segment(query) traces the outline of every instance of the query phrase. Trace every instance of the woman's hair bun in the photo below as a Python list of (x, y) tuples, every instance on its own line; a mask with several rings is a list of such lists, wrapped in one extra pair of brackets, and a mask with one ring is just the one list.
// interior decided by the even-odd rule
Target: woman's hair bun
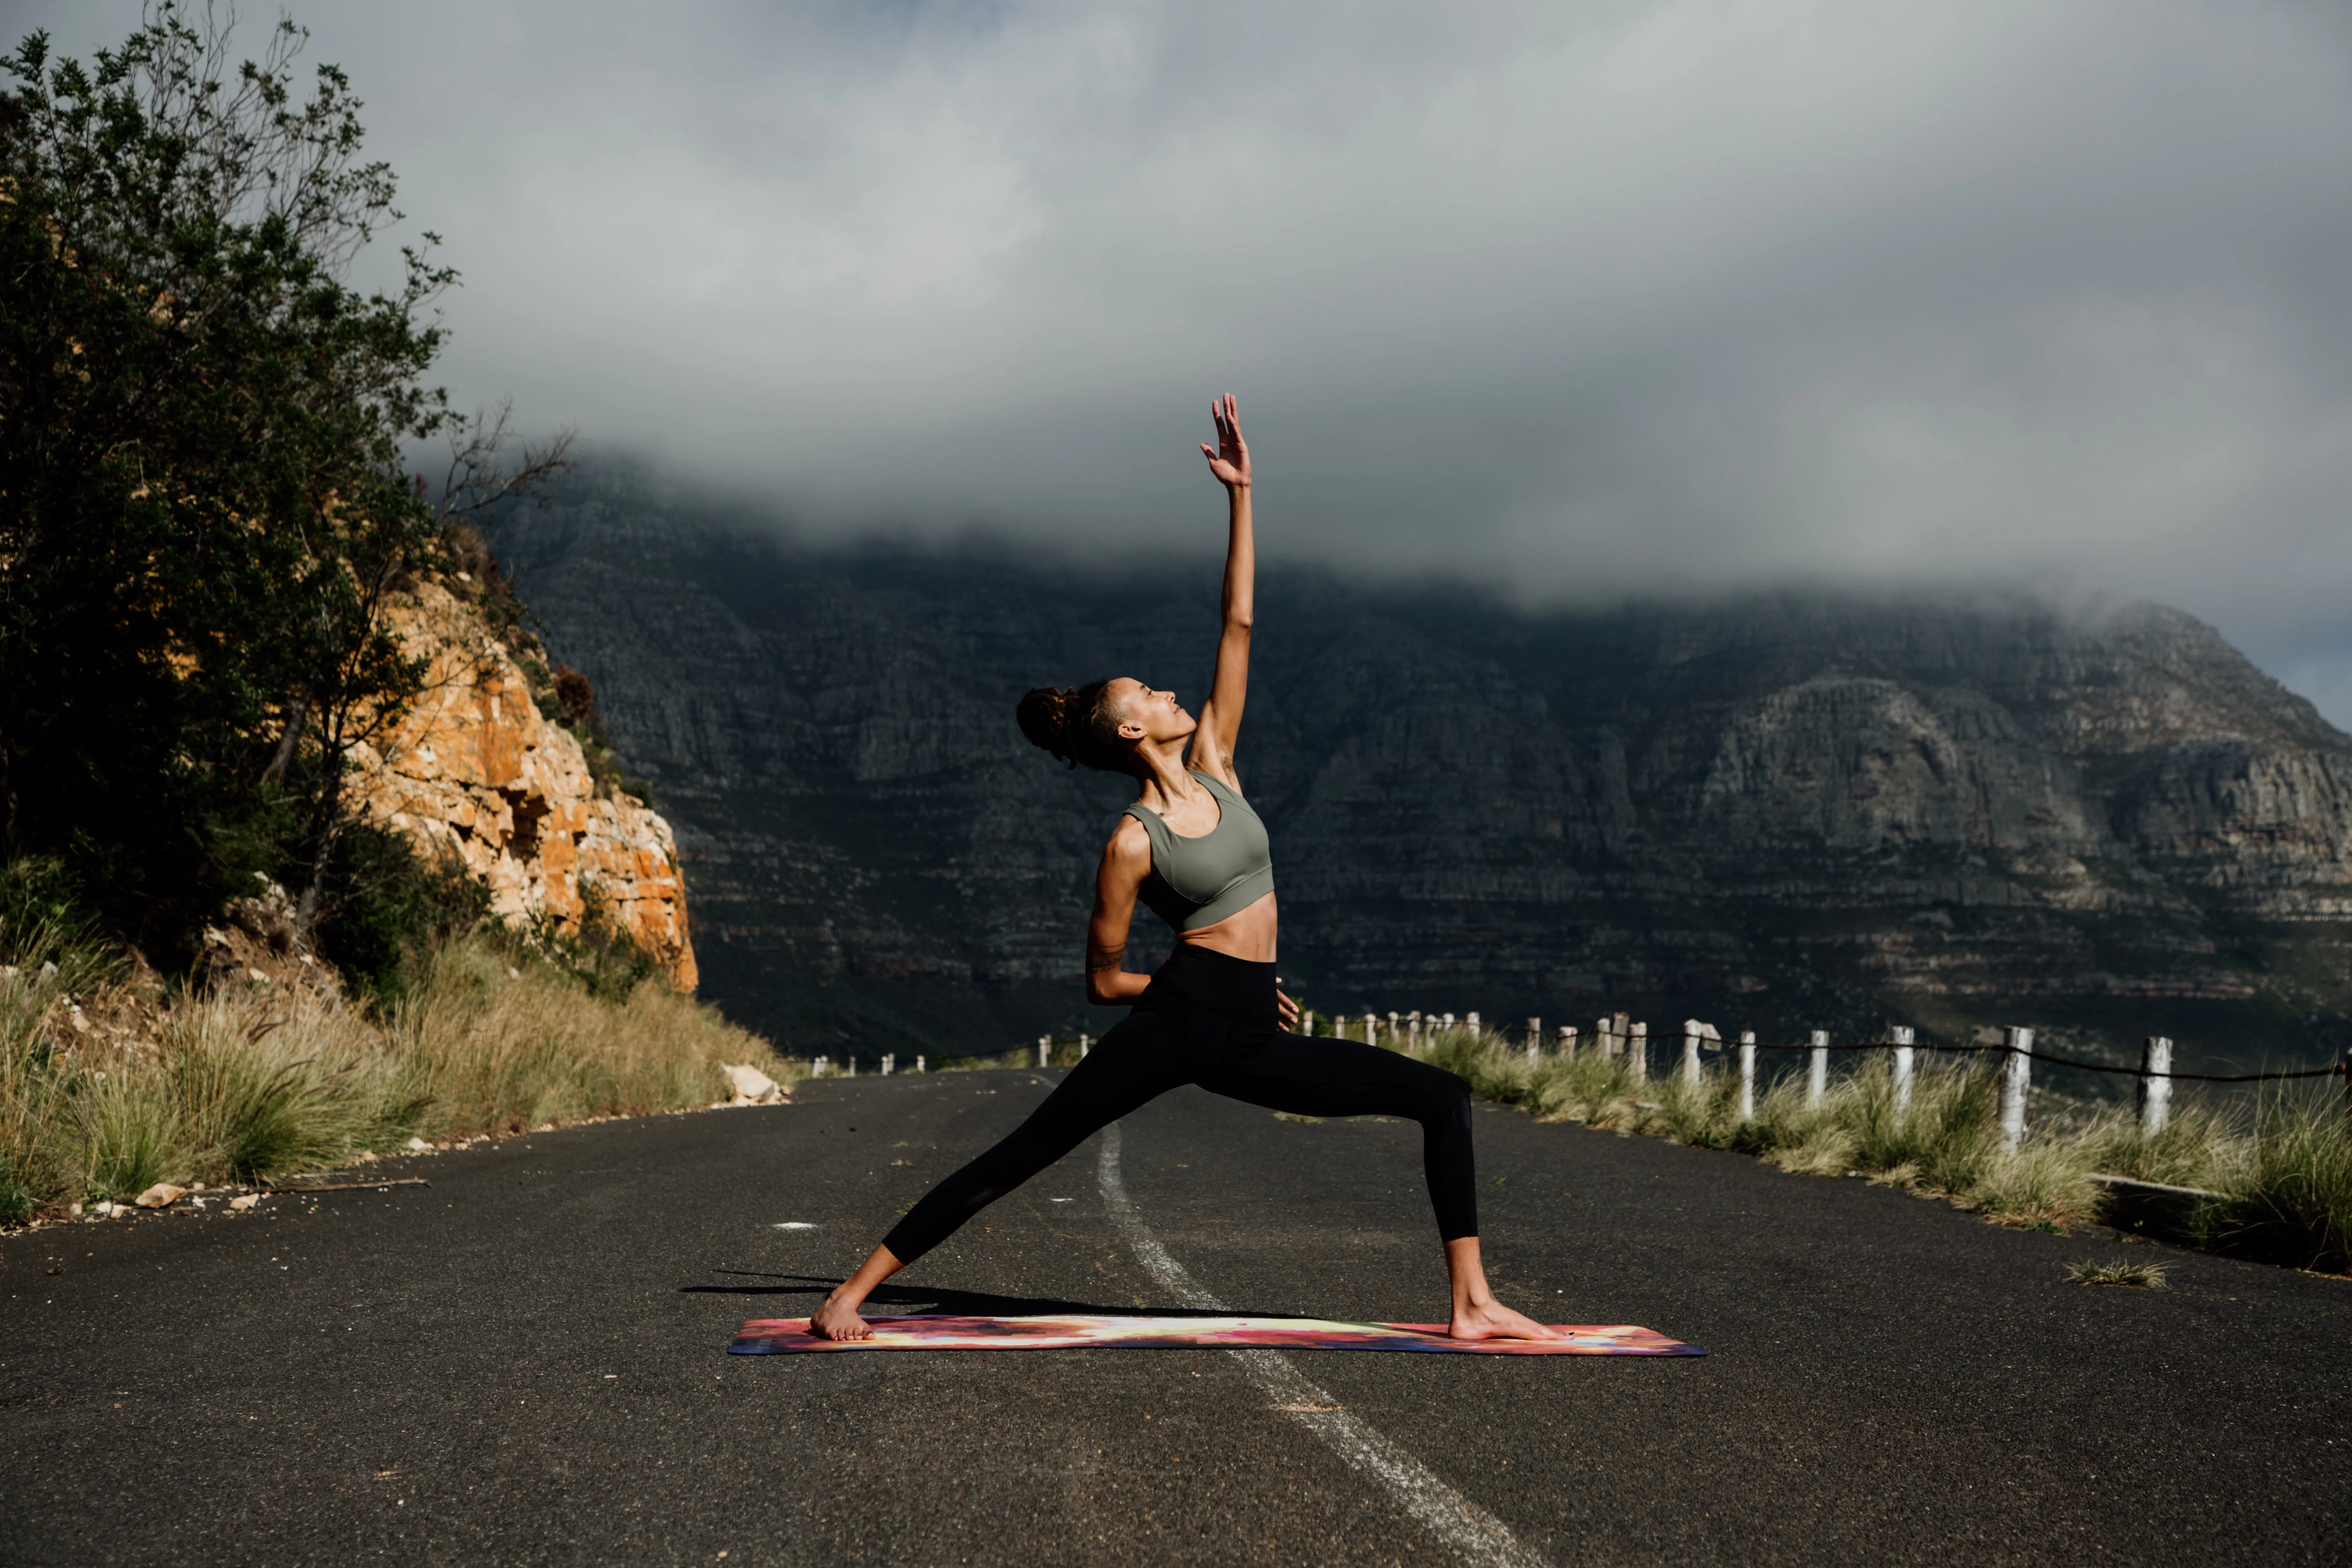
[(1099, 771), (1131, 772), (1134, 766), (1129, 747), (1118, 736), (1119, 715), (1108, 695), (1108, 680), (1098, 680), (1079, 688), (1044, 688), (1029, 690), (1020, 700), (1015, 713), (1022, 731), (1031, 742), (1074, 767), (1082, 764)]
[(1033, 744), (1074, 765), (1069, 739), (1071, 710), (1078, 693), (1072, 688), (1044, 688), (1028, 690), (1019, 701), (1015, 716), (1023, 733)]

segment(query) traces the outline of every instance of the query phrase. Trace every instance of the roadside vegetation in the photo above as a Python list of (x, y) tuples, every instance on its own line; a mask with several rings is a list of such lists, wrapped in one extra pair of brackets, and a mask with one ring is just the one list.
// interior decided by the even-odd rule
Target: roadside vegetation
[(488, 925), (418, 931), (395, 989), (346, 995), (327, 969), (289, 962), (261, 971), (227, 969), (169, 985), (19, 876), (0, 884), (0, 1224), (101, 1199), (128, 1200), (156, 1183), (257, 1184), (406, 1147), (411, 1138), (435, 1144), (586, 1120), (704, 1107), (728, 1097), (722, 1064), (754, 1065), (782, 1082), (796, 1074), (761, 1040), (603, 946), (553, 942)]
[[(477, 527), (564, 470), (570, 437), (520, 445), (506, 407), (464, 416), (427, 378), (446, 342), (436, 302), (458, 281), (425, 231), (354, 283), (358, 258), (401, 226), (391, 168), (367, 157), (352, 81), (333, 65), (297, 69), (306, 34), (282, 19), (240, 60), (229, 8), (152, 0), (126, 41), (86, 62), (57, 57), (37, 31), (0, 59), (0, 1225), (169, 1184), (260, 1183), (406, 1145), (711, 1103), (728, 1093), (721, 1062), (790, 1076), (764, 1044), (665, 984), (650, 958), (613, 931), (512, 932), (488, 921), (485, 890), (366, 817), (352, 782), (422, 692), (429, 668), (394, 636), (389, 612), (426, 582), (466, 587), (488, 635), (509, 643), (604, 780), (618, 774), (584, 678), (543, 660)], [(428, 438), (450, 447), (438, 492), (411, 464)]]
[(1807, 1108), (1801, 1074), (1759, 1080), (1753, 1121), (1738, 1120), (1737, 1067), (1727, 1053), (1709, 1063), (1696, 1086), (1669, 1073), (1636, 1085), (1622, 1060), (1593, 1052), (1528, 1061), (1524, 1049), (1495, 1037), (1447, 1030), (1422, 1048), (1423, 1058), (1465, 1076), (1480, 1096), (1522, 1108), (1539, 1117), (1750, 1154), (1798, 1174), (1864, 1174), (1876, 1183), (1948, 1200), (2004, 1224), (2051, 1229), (2096, 1221), (2104, 1196), (2094, 1173), (2212, 1191), (2221, 1196), (2198, 1207), (2189, 1222), (2193, 1238), (2210, 1248), (2315, 1270), (2352, 1273), (2352, 1136), (2340, 1088), (2282, 1085), (2244, 1102), (2177, 1104), (2169, 1126), (2155, 1139), (2143, 1138), (2131, 1111), (2036, 1093), (2029, 1137), (2014, 1154), (2001, 1151), (1997, 1125), (1998, 1076), (1985, 1058), (1948, 1066), (1922, 1050), (1907, 1114), (1896, 1115), (1892, 1068), (1874, 1053), (1852, 1073), (1832, 1079), (1821, 1105)]

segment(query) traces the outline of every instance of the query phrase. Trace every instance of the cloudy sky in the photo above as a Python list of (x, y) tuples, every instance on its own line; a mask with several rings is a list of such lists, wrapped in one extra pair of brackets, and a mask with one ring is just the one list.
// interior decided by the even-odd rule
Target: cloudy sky
[[(2343, 724), (2352, 710), (2352, 15), (2335, 4), (2157, 0), (1675, 0), (1574, 5), (844, 3), (569, 0), (307, 0), (311, 56), (349, 68), (410, 211), (464, 273), (446, 377), (462, 399), (514, 395), (520, 416), (760, 494), (814, 528), (1004, 529), (1109, 546), (1214, 537), (1219, 510), (1194, 448), (1213, 390), (1237, 391), (1258, 458), (1266, 548), (1386, 571), (1451, 570), (1540, 596), (1695, 592), (1781, 581), (2032, 583), (2070, 596), (2157, 596), (2202, 614)], [(7, 13), (79, 53), (129, 30), (135, 0), (11, 0)]]

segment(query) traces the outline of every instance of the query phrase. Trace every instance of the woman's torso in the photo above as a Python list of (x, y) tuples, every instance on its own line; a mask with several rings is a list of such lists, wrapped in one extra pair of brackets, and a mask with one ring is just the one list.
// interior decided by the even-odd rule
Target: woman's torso
[[(1238, 791), (1210, 774), (1195, 770), (1190, 774), (1206, 788), (1216, 808), (1214, 825), (1202, 834), (1178, 834), (1168, 818), (1139, 802), (1127, 809), (1143, 826), (1151, 842), (1152, 868), (1138, 892), (1143, 902), (1171, 925), (1179, 942), (1255, 962), (1270, 962), (1275, 958), (1277, 923), (1271, 869), (1270, 844), (1264, 825)], [(1180, 821), (1195, 815), (1181, 812)]]

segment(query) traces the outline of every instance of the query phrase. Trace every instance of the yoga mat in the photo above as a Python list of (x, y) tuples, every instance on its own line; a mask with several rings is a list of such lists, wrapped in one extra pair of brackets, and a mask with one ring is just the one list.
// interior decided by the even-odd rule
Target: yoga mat
[(762, 1354), (887, 1350), (1004, 1350), (1120, 1347), (1252, 1347), (1528, 1355), (1704, 1355), (1704, 1350), (1633, 1325), (1564, 1325), (1570, 1338), (1551, 1341), (1509, 1340), (1456, 1341), (1445, 1336), (1443, 1324), (1412, 1324), (1235, 1316), (1163, 1317), (1095, 1315), (1015, 1317), (940, 1315), (868, 1319), (875, 1334), (860, 1341), (829, 1341), (808, 1334), (806, 1318), (748, 1321), (729, 1348), (731, 1354)]

